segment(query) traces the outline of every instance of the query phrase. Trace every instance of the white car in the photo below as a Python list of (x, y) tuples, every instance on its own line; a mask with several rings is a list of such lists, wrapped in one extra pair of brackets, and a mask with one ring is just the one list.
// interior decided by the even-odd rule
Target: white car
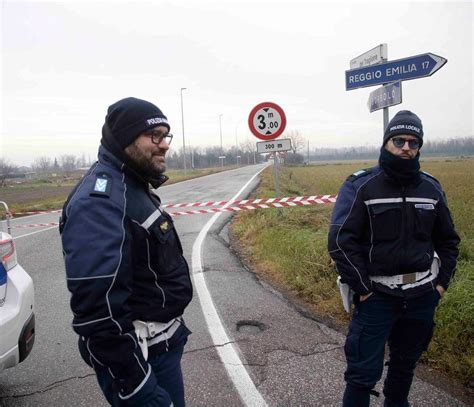
[(34, 294), (33, 280), (18, 263), (15, 244), (10, 233), (9, 213), (7, 205), (0, 201), (0, 207), (4, 205), (7, 215), (7, 233), (0, 231), (0, 371), (14, 366), (23, 361), (30, 353), (34, 343), (35, 335)]

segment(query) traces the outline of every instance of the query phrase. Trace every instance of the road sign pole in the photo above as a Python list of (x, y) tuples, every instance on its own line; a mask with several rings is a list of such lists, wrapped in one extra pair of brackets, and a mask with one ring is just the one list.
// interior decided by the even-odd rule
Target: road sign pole
[(386, 128), (387, 128), (389, 120), (389, 107), (385, 107), (387, 108), (383, 108), (383, 132), (382, 137), (384, 136)]
[(275, 152), (274, 155), (274, 182), (275, 186), (276, 196), (278, 199), (281, 195), (280, 191), (279, 178), (279, 160), (278, 153)]
[[(290, 141), (291, 148), (291, 140), (284, 140), (276, 141), (276, 139), (284, 132), (286, 125), (286, 116), (282, 108), (278, 105), (272, 102), (263, 102), (254, 107), (249, 114), (248, 122), (249, 128), (256, 137), (267, 142), (271, 140), (275, 140), (273, 143), (257, 143), (257, 150), (260, 145), (263, 151), (273, 151), (274, 163), (274, 179), (276, 196), (279, 197), (281, 196), (279, 181), (279, 162), (278, 151), (286, 150), (285, 145), (285, 141)], [(255, 151), (254, 153), (254, 164), (255, 162)]]
[[(389, 118), (389, 107), (385, 107), (383, 110), (383, 126), (382, 141), (384, 136), (385, 132), (386, 127), (387, 129)], [(385, 49), (385, 54), (383, 59), (382, 57), (382, 63), (385, 62), (387, 62), (388, 58), (388, 47), (386, 44)]]

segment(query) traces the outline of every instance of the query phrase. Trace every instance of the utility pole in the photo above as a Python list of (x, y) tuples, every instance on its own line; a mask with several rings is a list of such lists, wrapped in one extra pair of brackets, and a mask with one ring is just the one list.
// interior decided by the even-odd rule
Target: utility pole
[(223, 150), (222, 133), (222, 123), (221, 119), (223, 115), (224, 114), (220, 114), (219, 116), (219, 120), (220, 138), (221, 156), (221, 165), (223, 168), (224, 164), (224, 160), (223, 156), (224, 156)]
[(184, 172), (185, 177), (187, 173), (186, 164), (186, 157), (185, 140), (184, 121), (183, 99), (183, 90), (186, 90), (186, 88), (181, 88), (181, 92), (180, 90), (181, 96), (181, 107), (182, 123), (182, 127), (183, 147), (183, 156)]

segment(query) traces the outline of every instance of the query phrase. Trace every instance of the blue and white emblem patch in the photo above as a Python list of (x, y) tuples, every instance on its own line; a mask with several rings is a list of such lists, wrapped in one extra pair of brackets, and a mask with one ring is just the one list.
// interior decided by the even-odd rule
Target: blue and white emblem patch
[(94, 191), (99, 192), (105, 193), (106, 192), (108, 180), (106, 179), (101, 178), (97, 178), (96, 181), (94, 188)]

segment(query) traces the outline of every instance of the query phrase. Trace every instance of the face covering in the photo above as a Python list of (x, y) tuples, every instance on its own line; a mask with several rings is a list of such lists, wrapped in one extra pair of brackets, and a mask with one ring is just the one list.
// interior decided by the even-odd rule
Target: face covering
[(407, 185), (419, 179), (419, 173), (420, 169), (419, 158), (419, 151), (414, 159), (403, 159), (391, 153), (382, 146), (379, 161), (380, 166), (389, 177), (392, 178), (402, 185)]

